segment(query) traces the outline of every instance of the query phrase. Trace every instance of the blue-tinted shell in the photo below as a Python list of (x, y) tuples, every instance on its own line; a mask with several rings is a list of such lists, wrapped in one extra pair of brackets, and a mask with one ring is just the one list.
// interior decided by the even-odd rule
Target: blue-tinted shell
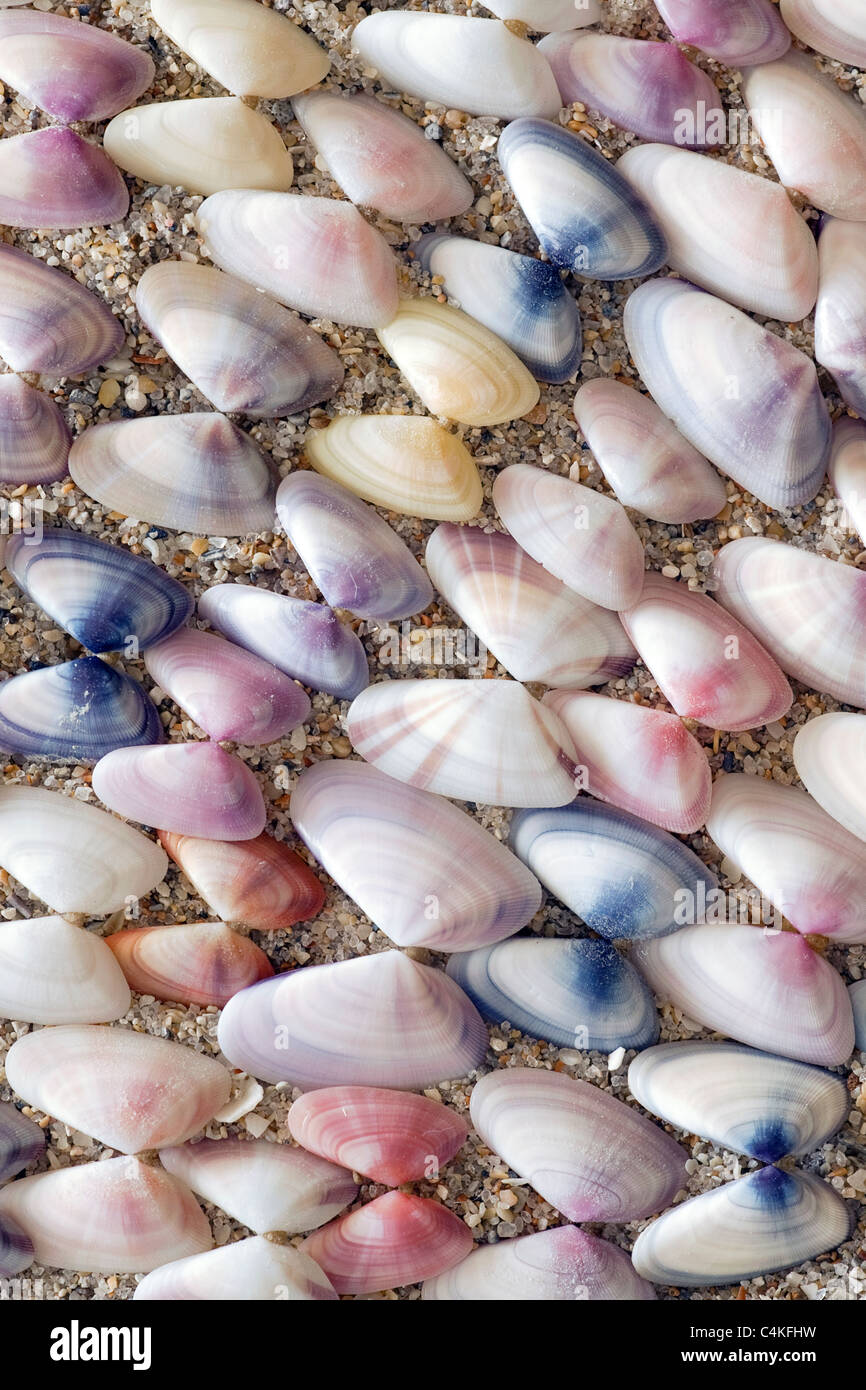
[(851, 984), (848, 990), (854, 1016), (855, 1036), (855, 1047), (861, 1051), (866, 1051), (866, 979), (861, 979)]
[(4, 1213), (0, 1213), (0, 1279), (10, 1278), (22, 1272), (32, 1263), (34, 1256), (33, 1246), (30, 1239), (17, 1222)]
[(657, 1040), (659, 1024), (651, 993), (632, 966), (607, 942), (594, 940), (512, 938), (493, 945), (450, 956), (446, 972), (462, 987), (485, 1018), (494, 1023), (505, 1021), (524, 1032), (558, 1045), (607, 1052), (619, 1047), (640, 1049)]
[(119, 747), (162, 741), (163, 731), (157, 708), (141, 686), (97, 657), (87, 657), (21, 674), (0, 685), (0, 750), (25, 757), (95, 762), (105, 754)]
[(711, 912), (713, 894), (719, 891), (718, 879), (680, 839), (634, 815), (583, 796), (564, 808), (518, 810), (511, 823), (510, 846), (550, 891), (592, 928), (605, 938), (642, 940), (669, 934)]
[(187, 590), (150, 560), (65, 526), (47, 531), (35, 542), (21, 532), (10, 537), (5, 554), (5, 565), (24, 592), (89, 651), (99, 653), (123, 649), (131, 655), (167, 636), (189, 618), (194, 602)]
[(20, 1112), (12, 1104), (0, 1104), (0, 1184), (16, 1176), (43, 1153), (46, 1141), (43, 1130), (32, 1120)]

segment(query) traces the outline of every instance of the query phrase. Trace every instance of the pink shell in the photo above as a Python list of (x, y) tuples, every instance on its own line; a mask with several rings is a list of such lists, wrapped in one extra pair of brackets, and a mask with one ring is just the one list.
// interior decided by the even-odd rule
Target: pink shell
[(311, 920), (321, 911), (325, 897), (324, 889), (315, 875), (290, 847), (265, 833), (247, 841), (227, 842), (160, 831), (158, 838), (164, 849), (186, 874), (196, 891), (222, 920), (260, 930), (286, 929), (297, 922)]
[(360, 1294), (409, 1285), (434, 1276), (454, 1266), (469, 1254), (474, 1244), (470, 1231), (454, 1213), (429, 1199), (394, 1191), (390, 1192), (328, 1224), (308, 1237), (301, 1247), (324, 1271), (339, 1294)]
[(160, 999), (222, 1006), (238, 991), (275, 973), (268, 958), (251, 940), (234, 932), (223, 923), (200, 922), (189, 924), (125, 929), (107, 938), (106, 943), (113, 952), (131, 988), (139, 994), (150, 994)]
[(155, 828), (213, 839), (252, 840), (263, 831), (267, 816), (263, 797), (255, 776), (240, 759), (223, 751), (216, 742), (169, 744), (118, 749), (104, 756), (93, 769), (92, 788), (106, 806), (126, 817)]
[(395, 1187), (421, 1179), (437, 1180), (441, 1169), (464, 1143), (470, 1127), (456, 1112), (424, 1096), (366, 1086), (335, 1086), (310, 1092), (300, 1097), (290, 1108), (288, 1123), (291, 1134), (304, 1148), (382, 1184)]

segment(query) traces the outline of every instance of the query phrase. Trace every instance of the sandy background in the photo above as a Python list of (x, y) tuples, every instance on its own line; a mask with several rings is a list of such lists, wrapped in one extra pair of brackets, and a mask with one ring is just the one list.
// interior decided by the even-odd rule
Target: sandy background
[[(170, 256), (205, 259), (192, 219), (202, 199), (132, 180), (132, 209), (124, 225), (85, 234), (3, 233), (7, 239), (73, 274), (108, 303), (127, 329), (126, 353), (90, 378), (50, 384), (76, 433), (101, 420), (210, 407), (164, 357), (135, 315), (135, 285), (146, 267)], [(243, 575), (277, 591), (315, 599), (317, 592), (284, 537), (268, 533), (243, 541), (170, 533), (106, 512), (68, 482), (28, 491), (56, 519), (146, 554), (196, 592)], [(840, 530), (829, 484), (807, 508), (773, 515), (729, 484), (725, 519), (697, 526), (666, 527), (633, 515), (652, 568), (673, 567), (692, 587), (704, 588), (713, 552), (729, 538), (768, 533), (851, 563), (863, 564), (859, 539)], [(334, 414), (364, 410), (424, 413), (370, 332), (315, 322), (348, 368), (344, 387), (325, 407), (287, 420), (242, 425), (285, 473), (297, 465), (306, 433)], [(528, 419), (485, 431), (456, 427), (479, 464), (485, 486), (484, 521), (495, 521), (489, 495), (497, 466), (523, 459), (564, 474), (579, 458), (582, 478), (603, 491), (606, 486), (573, 421), (574, 385), (542, 387), (541, 403)], [(442, 109), (404, 99), (402, 109), (428, 127), (474, 183), (478, 201), (453, 230), (518, 250), (536, 252), (534, 239), (501, 175), (495, 157), (496, 119), (471, 119), (449, 126)], [(558, 1214), (526, 1185), (515, 1182), (473, 1136), (437, 1183), (416, 1186), (461, 1214), (481, 1242), (540, 1230), (559, 1221)], [(288, 813), (289, 794), (302, 767), (322, 758), (349, 755), (344, 704), (318, 693), (310, 723), (278, 746), (237, 749), (257, 775), (269, 807), (269, 831), (296, 844)], [(254, 934), (278, 969), (348, 958), (391, 945), (330, 881), (326, 906), (318, 920), (281, 933)], [(82, 17), (149, 49), (158, 67), (155, 88), (144, 100), (224, 94), (153, 25), (146, 0), (64, 7), (37, 0), (37, 7)], [(863, 1216), (853, 1239), (833, 1256), (738, 1287), (684, 1293), (695, 1299), (849, 1299), (865, 1297)], [(793, 734), (808, 715), (837, 707), (833, 701), (797, 687), (797, 701), (784, 722), (752, 733), (719, 736), (695, 726), (715, 769), (765, 773), (785, 783), (797, 780), (790, 757)], [(0, 666), (5, 676), (81, 654), (77, 645), (22, 597), (5, 571), (0, 599)], [(631, 286), (570, 282), (580, 301), (585, 341), (582, 380), (604, 374), (635, 378), (621, 331), (621, 308)], [(555, 1067), (627, 1099), (627, 1059), (613, 1072), (605, 1055), (554, 1049), (504, 1027), (491, 1030), (490, 1067), (513, 1062)], [(866, 1106), (866, 1062), (856, 1053), (849, 1076), (852, 1115), (843, 1133), (804, 1162), (848, 1199), (866, 1192), (866, 1147), (859, 1131)], [(350, 57), (350, 31), (367, 10), (358, 5), (276, 0), (275, 6), (302, 23), (334, 54), (328, 85), (379, 90)], [(217, 1056), (217, 1010), (168, 1005), (140, 996), (124, 1023)], [(32, 1267), (29, 1297), (128, 1299), (137, 1280)], [(296, 190), (341, 196), (283, 102), (262, 103), (294, 153)], [(676, 1134), (690, 1149), (688, 1194), (698, 1194), (757, 1165), (698, 1138)], [(173, 865), (166, 880), (141, 906), (143, 923), (192, 921), (209, 914)], [(269, 1086), (255, 1111), (235, 1126), (210, 1126), (210, 1136), (244, 1132), (286, 1142), (291, 1086)], [(4, 780), (38, 783), (87, 800), (92, 798), (87, 768), (8, 764)], [(56, 1167), (110, 1156), (112, 1152), (44, 1116), (50, 1146), (42, 1166)], [(608, 28), (623, 35), (664, 38), (666, 32), (650, 0), (608, 0)], [(411, 257), (421, 230), (373, 218), (403, 265), (404, 291), (430, 292)], [(561, 117), (589, 125), (592, 142), (615, 155), (635, 141), (601, 116), (567, 111)], [(530, 928), (541, 935), (580, 936), (585, 930), (573, 915), (549, 898)], [(4, 136), (50, 123), (7, 90), (0, 111)], [(666, 707), (648, 672), (640, 663), (628, 681), (619, 681), (606, 693)], [(2, 918), (39, 913), (43, 907), (4, 875)], [(737, 78), (722, 66), (690, 53), (709, 72), (731, 107), (742, 105)], [(203, 737), (170, 701), (163, 699), (159, 709), (171, 739)], [(722, 150), (729, 162), (775, 177), (759, 146)], [(866, 970), (866, 947), (826, 951), (850, 980)], [(419, 556), (432, 525), (388, 515), (389, 520)], [(369, 653), (373, 677), (396, 673), (376, 659), (382, 635), (367, 623), (353, 622)], [(827, 60), (823, 65), (844, 88), (866, 100), (866, 77)], [(218, 1245), (247, 1233), (217, 1210), (208, 1208)], [(5, 1051), (27, 1026), (0, 1025), (0, 1099), (10, 1099), (2, 1068)], [(430, 1092), (465, 1112), (471, 1078)], [(663, 1011), (664, 1039), (701, 1035), (674, 1011)], [(628, 1249), (644, 1223), (592, 1229)], [(481, 807), (476, 815), (495, 835), (507, 837), (508, 812)], [(811, 319), (793, 329), (773, 323), (773, 329), (811, 352)], [(446, 607), (429, 609), (423, 623), (455, 628), (459, 623)], [(717, 870), (721, 856), (700, 834), (688, 841)], [(486, 14), (461, 0), (437, 0), (436, 9)], [(841, 407), (828, 375), (821, 378), (835, 411)], [(748, 898), (750, 884), (721, 879)], [(126, 668), (149, 686), (141, 663)], [(417, 1288), (383, 1295), (417, 1298)], [(362, 1201), (383, 1190), (365, 1184)], [(444, 958), (415, 952), (441, 966)]]

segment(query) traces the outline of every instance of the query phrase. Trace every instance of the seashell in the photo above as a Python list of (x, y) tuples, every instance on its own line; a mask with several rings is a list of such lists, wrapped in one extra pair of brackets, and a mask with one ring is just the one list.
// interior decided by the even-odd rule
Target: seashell
[(752, 631), (788, 675), (845, 703), (866, 707), (866, 646), (862, 618), (866, 597), (866, 575), (857, 569), (761, 536), (727, 543), (715, 557), (713, 572), (718, 600)]
[(201, 1142), (160, 1150), (160, 1159), (167, 1170), (205, 1200), (216, 1205), (241, 1224), (260, 1234), (273, 1231), (292, 1233), (309, 1231), (328, 1222), (357, 1197), (358, 1185), (344, 1166), (337, 1166), (304, 1149), (263, 1139), (253, 1140), (230, 1138)]
[(104, 943), (99, 937), (67, 922), (61, 917), (40, 917), (0, 923), (0, 1017), (21, 1022), (47, 1024), (73, 1024), (106, 1022), (122, 1017), (130, 1007), (130, 993), (122, 974)]
[(866, 16), (857, 0), (780, 0), (781, 16), (789, 30), (802, 42), (820, 53), (856, 67), (866, 67)]
[(251, 188), (285, 191), (293, 184), (293, 162), (277, 127), (237, 97), (171, 100), (132, 108), (115, 116), (104, 132), (105, 150), (120, 168), (149, 184), (180, 186), (188, 192), (209, 195), (226, 189)]
[(317, 916), (324, 903), (324, 890), (320, 882), (303, 861), (285, 844), (265, 834), (244, 842), (221, 842), (160, 831), (158, 836), (162, 846), (183, 871), (197, 892), (220, 918), (229, 923), (239, 923), (258, 930), (282, 929)]
[(156, 706), (137, 682), (93, 656), (53, 666), (42, 667), (16, 676), (0, 685), (0, 749), (21, 757), (93, 763), (115, 748), (162, 741), (163, 729)]
[(401, 300), (397, 315), (376, 335), (417, 396), (432, 414), (480, 428), (517, 419), (530, 411), (538, 403), (540, 387), (513, 351), (483, 325), (452, 306), (433, 298)]
[(133, 1293), (133, 1301), (295, 1301), (336, 1300), (337, 1296), (328, 1280), (312, 1259), (290, 1246), (278, 1245), (262, 1237), (253, 1237), (232, 1242), (225, 1246), (164, 1265), (144, 1277)]
[(122, 930), (107, 938), (107, 944), (114, 954), (130, 986), (136, 993), (153, 995), (158, 999), (222, 1006), (238, 991), (275, 973), (267, 957), (251, 940), (232, 931), (223, 923), (199, 922), (190, 924), (148, 927)]
[(29, 1267), (33, 1261), (34, 1255), (32, 1243), (19, 1224), (4, 1214), (0, 1212), (0, 1278), (11, 1278)]
[(461, 308), (502, 340), (539, 380), (559, 383), (573, 378), (581, 363), (582, 337), (578, 305), (554, 267), (533, 257), (518, 254), (500, 246), (442, 233), (429, 233), (411, 248), (424, 270), (432, 276), (444, 276), (444, 290), (459, 301)]
[(31, 103), (67, 124), (105, 120), (135, 101), (154, 81), (155, 65), (147, 52), (96, 26), (30, 9), (13, 14), (0, 12), (0, 79)]
[(521, 1237), (478, 1246), (461, 1264), (422, 1285), (423, 1301), (618, 1301), (655, 1300), (651, 1285), (637, 1277), (629, 1257), (615, 1246), (573, 1226), (565, 1225)]
[(211, 586), (200, 597), (198, 607), (199, 615), (231, 641), (312, 688), (333, 694), (341, 699), (352, 699), (368, 684), (369, 676), (366, 652), (356, 634), (347, 626), (340, 623), (330, 608), (324, 605), (287, 596), (247, 584), (225, 583)]
[(800, 789), (746, 774), (720, 776), (714, 785), (711, 811), (707, 818), (707, 832), (726, 857), (733, 862), (792, 925), (805, 934), (823, 934), (838, 942), (866, 942), (866, 847)]
[(53, 268), (17, 247), (1, 244), (0, 254), (0, 353), (12, 371), (41, 373), (50, 376), (79, 375), (114, 356), (120, 349), (125, 337), (121, 324), (102, 301), (79, 284), (73, 277)]
[(547, 61), (531, 44), (518, 37), (495, 20), (397, 10), (373, 14), (361, 20), (352, 34), (352, 48), (364, 65), (373, 68), (382, 84), (393, 90), (476, 115), (494, 115), (506, 120), (532, 115), (554, 117), (561, 107), (560, 97)]
[(81, 432), (73, 444), (69, 459), (70, 475), (81, 489), (109, 509), (179, 531), (189, 530), (201, 535), (241, 536), (270, 529), (273, 524), (274, 486), (267, 462), (252, 440), (222, 415), (211, 413), (191, 413), (179, 415), (160, 415), (98, 424)]
[(491, 1024), (506, 1022), (520, 1031), (558, 1046), (609, 1053), (618, 1047), (641, 1049), (658, 1039), (659, 1025), (652, 997), (637, 972), (606, 942), (593, 940), (517, 938), (450, 957), (447, 973), (459, 983), (482, 1014)]
[(231, 1063), (264, 1080), (290, 1080), (303, 1091), (341, 1084), (383, 1086), (396, 1089), (421, 1089), (446, 1079), (466, 1076), (482, 1063), (487, 1047), (487, 1029), (467, 997), (446, 975), (392, 950), (340, 962), (297, 970), (263, 982), (235, 996), (225, 1007), (219, 1021), (219, 1045)]
[(198, 1132), (227, 1100), (231, 1089), (231, 1075), (220, 1063), (184, 1045), (130, 1029), (83, 1026), (67, 1026), (29, 1033), (14, 1043), (7, 1055), (7, 1079), (13, 1090), (31, 1105), (121, 1152), (132, 1153), (181, 1143)]
[(19, 1222), (33, 1243), (35, 1259), (39, 1264), (78, 1271), (103, 1272), (111, 1274), (146, 1272), (168, 1262), (204, 1252), (213, 1244), (209, 1224), (189, 1190), (161, 1169), (146, 1165), (136, 1158), (126, 1156), (65, 1167), (19, 1180), (0, 1191), (0, 1222), (10, 1217)]
[(249, 0), (151, 0), (151, 13), (156, 23), (180, 49), (231, 92), (243, 97), (286, 98), (321, 81), (330, 69), (330, 58), (308, 33), (282, 15)]
[(792, 706), (793, 694), (778, 665), (746, 628), (709, 597), (654, 572), (646, 572), (642, 593), (636, 604), (619, 615), (622, 624), (666, 698), (681, 717), (694, 719), (713, 728), (735, 731), (757, 727), (782, 718)]
[(866, 1051), (866, 980), (860, 979), (849, 985), (848, 991), (853, 1013), (855, 1029), (855, 1047), (860, 1051)]
[(473, 187), (441, 147), (426, 138), (420, 126), (397, 110), (363, 94), (347, 96), (336, 90), (312, 92), (293, 100), (294, 113), (309, 141), (316, 147), (332, 178), (355, 204), (372, 208), (394, 221), (414, 224), (440, 221), (466, 212), (474, 200)]
[(866, 221), (866, 116), (859, 101), (840, 90), (836, 83), (817, 70), (811, 57), (792, 49), (783, 60), (757, 66), (744, 74), (742, 91), (749, 113), (782, 184), (803, 194), (809, 202), (831, 215), (853, 221)]
[(388, 323), (396, 313), (399, 301), (395, 259), (386, 241), (349, 202), (297, 194), (287, 197), (265, 191), (227, 191), (208, 199), (197, 211), (198, 227), (214, 262), (277, 300), (310, 316), (375, 328)]
[(52, 398), (44, 392), (35, 389), (13, 374), (0, 375), (0, 483), (27, 486), (38, 483), (58, 481), (66, 476), (71, 439), (64, 417)]
[(493, 805), (564, 805), (575, 795), (572, 767), (575, 752), (571, 739), (556, 713), (533, 699), (520, 683), (504, 680), (401, 680), (386, 680), (368, 688), (351, 705), (346, 725), (348, 736), (360, 756), (397, 780), (446, 796)]
[(46, 530), (39, 541), (21, 533), (9, 536), (3, 561), (21, 590), (90, 652), (100, 653), (123, 649), (129, 656), (169, 635), (189, 618), (194, 601), (186, 589), (149, 559), (65, 526)]
[(712, 778), (705, 752), (675, 714), (587, 691), (550, 691), (542, 700), (563, 722), (578, 752), (578, 788), (676, 833), (692, 833), (704, 824), (711, 804)]
[(666, 261), (666, 244), (645, 203), (600, 153), (579, 136), (547, 121), (523, 118), (507, 126), (498, 139), (498, 157), (504, 174), (549, 260), (558, 267), (591, 279), (612, 280), (628, 279), (655, 273)]
[(529, 28), (542, 33), (575, 29), (598, 22), (604, 17), (598, 0), (493, 0), (482, 6), (503, 21), (517, 20), (526, 24)]
[(832, 451), (828, 472), (831, 483), (842, 505), (842, 521), (851, 525), (862, 538), (866, 531), (866, 438), (866, 422), (843, 416), (834, 422)]
[(491, 651), (515, 679), (573, 688), (599, 684), (629, 674), (635, 655), (615, 615), (570, 590), (535, 561), (508, 535), (444, 523), (427, 540), (426, 567), (438, 592)]
[(493, 501), (499, 515), (508, 530), (533, 559), (570, 588), (602, 607), (616, 610), (629, 607), (638, 597), (644, 579), (644, 549), (621, 504), (577, 482), (530, 464), (513, 464), (498, 472), (493, 486)]
[(685, 1182), (685, 1151), (664, 1132), (628, 1106), (591, 1084), (540, 1068), (514, 1067), (485, 1075), (473, 1088), (470, 1107), (472, 1122), (483, 1142), (522, 1178), (572, 1222), (623, 1222), (645, 1217), (668, 1206)]
[(717, 878), (688, 846), (643, 819), (584, 797), (558, 810), (519, 810), (512, 818), (509, 844), (516, 854), (530, 867), (546, 887), (594, 931), (609, 939), (643, 940), (677, 931), (686, 921), (703, 918), (707, 902), (714, 903), (720, 891)]
[(295, 471), (280, 484), (276, 501), (279, 523), (329, 605), (349, 610), (362, 617), (389, 621), (422, 612), (433, 600), (433, 587), (408, 549), (388, 524), (369, 507), (335, 481), (310, 471)]
[(296, 1100), (289, 1111), (288, 1126), (293, 1138), (306, 1149), (382, 1184), (394, 1187), (411, 1182), (434, 1178), (463, 1145), (470, 1129), (464, 1118), (440, 1102), (409, 1093), (364, 1086), (337, 1086), (310, 1092)]
[[(622, 155), (616, 167), (644, 200), (668, 242), (668, 265), (693, 283), (746, 310), (786, 322), (800, 321), (813, 310), (818, 290), (818, 257), (814, 236), (808, 223), (798, 214), (784, 189), (774, 182), (714, 158), (662, 144), (634, 146)], [(725, 230), (722, 234), (718, 210), (725, 207)]]
[(257, 778), (239, 758), (224, 751), (216, 742), (166, 744), (148, 748), (120, 749), (101, 758), (92, 771), (92, 789), (104, 804), (127, 818), (165, 830), (212, 839), (242, 840), (256, 838), (263, 830), (268, 816)]
[(630, 352), (651, 396), (686, 438), (717, 467), (775, 510), (797, 506), (813, 499), (823, 480), (830, 449), (830, 421), (811, 358), (724, 301), (673, 278), (646, 282), (631, 294), (625, 306), (624, 329)]
[[(277, 741), (308, 719), (311, 702), (301, 687), (274, 666), (230, 642), (198, 630), (183, 628), (144, 653), (145, 667), (152, 678), (213, 740), (252, 744), (266, 744)], [(0, 708), (2, 712), (2, 690), (0, 686)]]
[(440, 951), (463, 950), (503, 939), (527, 924), (541, 905), (541, 888), (531, 873), (492, 836), (462, 811), (445, 800), (398, 781), (363, 763), (330, 759), (303, 770), (291, 798), (290, 813), (297, 833), (329, 874), (379, 928), (401, 947), (426, 946)]
[(701, 1195), (664, 1214), (659, 1220), (640, 1234), (631, 1255), (638, 1274), (659, 1283), (690, 1287), (735, 1283), (779, 1269), (788, 1268), (844, 1243), (849, 1238), (854, 1220), (847, 1206), (828, 1184), (809, 1173), (767, 1167)]
[(670, 936), (637, 943), (630, 957), (656, 994), (702, 1025), (744, 1043), (787, 1057), (826, 1066), (838, 1066), (849, 1059), (854, 1041), (851, 1011), (843, 983), (837, 972), (796, 934), (725, 923), (687, 926)]
[(41, 1127), (10, 1104), (0, 1104), (0, 1184), (15, 1177), (41, 1156), (46, 1146), (45, 1134)]
[(70, 129), (47, 127), (0, 140), (0, 224), (14, 228), (67, 229), (106, 225), (123, 220), (129, 209), (129, 192), (120, 173), (101, 147), (87, 141)]
[(241, 281), (211, 266), (181, 261), (164, 261), (151, 265), (139, 280), (136, 292), (136, 308), (143, 322), (181, 369), (220, 411), (242, 413), (254, 419), (297, 414), (333, 395), (345, 378), (341, 359), (303, 321)]
[(601, 470), (621, 504), (668, 525), (715, 517), (727, 503), (724, 481), (668, 420), (651, 398), (617, 380), (600, 377), (582, 384), (574, 400), (575, 418)]
[(413, 1194), (391, 1191), (342, 1216), (306, 1238), (301, 1247), (325, 1272), (338, 1294), (359, 1294), (409, 1285), (442, 1273), (457, 1264), (468, 1255), (474, 1245), (472, 1233), (457, 1215), (437, 1202)]
[(866, 297), (866, 227), (834, 218), (824, 218), (818, 242), (819, 262), (819, 290), (815, 316), (815, 359), (831, 372), (844, 403), (866, 416), (866, 312), (863, 307)]
[(820, 1146), (840, 1128), (847, 1116), (850, 1101), (844, 1079), (829, 1072), (733, 1044), (694, 1042), (681, 1042), (648, 1048), (631, 1062), (628, 1075), (629, 1090), (641, 1106), (687, 1133), (698, 1134), (721, 1146), (772, 1164), (788, 1154), (805, 1154)]
[(793, 756), (798, 775), (811, 795), (829, 816), (859, 840), (866, 840), (866, 806), (863, 793), (864, 734), (866, 721), (862, 715), (833, 711), (801, 725), (794, 739)]
[(790, 46), (790, 35), (770, 0), (658, 0), (656, 7), (673, 35), (679, 41), (701, 49), (707, 55), (735, 68), (762, 63), (769, 63), (785, 54)]
[(715, 85), (703, 70), (690, 63), (675, 44), (643, 41), (604, 33), (585, 34), (553, 33), (537, 45), (550, 64), (565, 106), (578, 101), (643, 139), (671, 144), (702, 145), (721, 142), (708, 137), (709, 129), (725, 128), (725, 116)]
[(473, 519), (482, 507), (483, 493), (480, 478), (471, 455), (458, 437), (433, 420), (421, 416), (363, 415), (335, 417), (326, 428), (309, 435), (305, 442), (306, 457), (317, 471), (375, 505), (407, 515), (454, 522)]
[(7, 785), (0, 788), (0, 865), (55, 912), (101, 916), (116, 912), (148, 894), (163, 879), (169, 862), (163, 851), (139, 831), (75, 797), (62, 795), (44, 788), (24, 785)]

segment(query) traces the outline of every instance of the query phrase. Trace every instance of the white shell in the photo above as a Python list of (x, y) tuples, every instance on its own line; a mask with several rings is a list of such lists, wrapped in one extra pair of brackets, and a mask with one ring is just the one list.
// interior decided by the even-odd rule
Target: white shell
[(182, 50), (230, 91), (239, 96), (257, 96), (263, 98), (286, 98), (321, 81), (331, 67), (328, 55), (309, 35), (289, 18), (250, 0), (151, 0), (151, 13), (155, 22)]
[(774, 1162), (789, 1154), (805, 1154), (820, 1146), (843, 1125), (851, 1104), (844, 1078), (826, 1071), (734, 1044), (714, 1042), (679, 1042), (647, 1048), (631, 1062), (628, 1074), (629, 1090), (641, 1106), (689, 1134), (699, 1135), (724, 1148), (745, 1153), (764, 1162)]
[(188, 192), (209, 195), (225, 189), (254, 187), (281, 191), (290, 188), (293, 178), (292, 160), (276, 126), (236, 97), (176, 100), (137, 107), (121, 113), (110, 122), (104, 133), (104, 148), (118, 166), (146, 182), (183, 187)]
[(841, 976), (797, 934), (728, 923), (689, 925), (671, 935), (634, 944), (630, 957), (662, 1002), (671, 1003), (697, 1023), (762, 1050), (825, 1066), (838, 1066), (849, 1059), (855, 1041), (851, 1007)]
[(309, 1256), (289, 1246), (277, 1244), (257, 1236), (233, 1242), (219, 1248), (163, 1265), (149, 1273), (138, 1285), (133, 1296), (133, 1301), (295, 1301), (336, 1300), (337, 1296), (326, 1276)]
[(225, 191), (205, 200), (197, 213), (199, 230), (215, 263), (281, 302), (310, 316), (376, 328), (389, 323), (398, 309), (396, 262), (385, 240), (349, 202), (297, 194), (287, 195), (249, 189)]
[(535, 465), (512, 464), (497, 474), (493, 489), (493, 502), (503, 522), (518, 543), (540, 564), (569, 587), (600, 606), (620, 611), (634, 603), (640, 593), (644, 572), (644, 549), (622, 505), (608, 496)]
[(378, 331), (379, 340), (430, 413), (476, 427), (483, 427), (511, 421), (528, 413), (539, 402), (539, 386), (512, 349), (482, 324), (452, 306), (431, 298), (402, 300), (395, 318)]
[(798, 39), (818, 52), (857, 67), (866, 67), (866, 12), (859, 0), (780, 0), (781, 15), (786, 25)]
[(705, 752), (676, 715), (621, 699), (586, 691), (556, 690), (545, 695), (543, 703), (560, 717), (577, 750), (577, 786), (594, 796), (671, 831), (689, 834), (702, 826), (709, 811), (712, 779)]
[(11, 786), (0, 787), (0, 865), (56, 912), (109, 915), (150, 892), (163, 879), (169, 863), (164, 851), (139, 831), (81, 800), (39, 787)]
[(866, 716), (844, 712), (831, 712), (810, 720), (800, 728), (794, 740), (793, 755), (798, 774), (811, 795), (836, 822), (861, 840), (866, 840)]
[(822, 211), (853, 221), (866, 221), (866, 113), (855, 95), (842, 92), (835, 82), (818, 71), (812, 57), (793, 49), (782, 58), (750, 69), (743, 76), (743, 95), (751, 117), (783, 185), (797, 190)]
[(748, 627), (789, 676), (793, 676), (816, 691), (829, 693), (843, 702), (866, 708), (866, 630), (863, 625), (863, 613), (866, 608), (866, 572), (763, 536), (736, 540), (724, 546), (715, 558), (713, 570), (718, 600)]
[(819, 264), (819, 289), (815, 315), (815, 358), (832, 373), (843, 400), (862, 416), (866, 414), (866, 225), (825, 217), (818, 242)]
[(638, 1277), (626, 1252), (569, 1224), (515, 1239), (501, 1239), (491, 1244), (481, 1244), (455, 1268), (424, 1283), (421, 1298), (426, 1301), (617, 1301), (654, 1300), (653, 1287)]
[(495, 20), (396, 10), (363, 17), (352, 35), (352, 47), (365, 65), (393, 90), (478, 115), (495, 115), (507, 120), (529, 115), (555, 116), (560, 108), (560, 97), (549, 65), (536, 48)]
[(259, 1234), (275, 1231), (293, 1233), (310, 1231), (330, 1220), (355, 1199), (358, 1189), (349, 1171), (301, 1148), (264, 1139), (252, 1140), (231, 1137), (160, 1149), (160, 1158), (165, 1168), (203, 1199), (216, 1205), (238, 1222)]
[(643, 144), (627, 150), (616, 167), (645, 200), (668, 241), (668, 265), (695, 284), (744, 309), (787, 322), (802, 320), (813, 309), (818, 289), (818, 258), (814, 237), (807, 222), (797, 213), (784, 189), (772, 181), (711, 157), (664, 144)]
[(346, 725), (350, 740), (363, 758), (394, 778), (443, 795), (495, 806), (561, 806), (572, 800), (576, 790), (571, 768), (576, 755), (570, 736), (555, 713), (533, 699), (517, 681), (468, 679), (464, 680), (386, 680), (370, 687), (352, 702)]
[(66, 1026), (27, 1034), (12, 1046), (6, 1060), (9, 1085), (30, 1104), (111, 1147), (131, 1154), (185, 1141), (200, 1130), (228, 1100), (231, 1088), (231, 1074), (222, 1064), (188, 1046), (131, 1029), (88, 1026)]
[(355, 204), (373, 208), (396, 221), (413, 224), (435, 222), (462, 214), (471, 206), (474, 196), (472, 186), (439, 144), (426, 138), (421, 128), (412, 120), (375, 98), (361, 94), (348, 96), (331, 90), (310, 93), (293, 101), (294, 112), (310, 142), (319, 150), (320, 158), (335, 181)]
[(798, 1264), (847, 1241), (854, 1221), (849, 1210), (830, 1185), (809, 1173), (767, 1167), (701, 1195), (669, 1211), (640, 1235), (631, 1254), (637, 1273), (658, 1283), (688, 1287), (730, 1284)]
[(130, 1006), (131, 998), (128, 986), (109, 949), (101, 938), (58, 917), (43, 917), (0, 923), (0, 1017), (17, 1021), (44, 1024), (63, 1024), (107, 1022), (122, 1017)]
[(528, 25), (532, 30), (542, 33), (577, 29), (600, 21), (604, 17), (598, 0), (492, 0), (482, 6), (503, 21), (517, 20)]
[(427, 542), (425, 558), (428, 572), (438, 592), (477, 635), (515, 679), (571, 688), (600, 685), (630, 672), (635, 655), (615, 615), (573, 592), (536, 562), (509, 536), (475, 527), (459, 527), (446, 523), (437, 528)]

